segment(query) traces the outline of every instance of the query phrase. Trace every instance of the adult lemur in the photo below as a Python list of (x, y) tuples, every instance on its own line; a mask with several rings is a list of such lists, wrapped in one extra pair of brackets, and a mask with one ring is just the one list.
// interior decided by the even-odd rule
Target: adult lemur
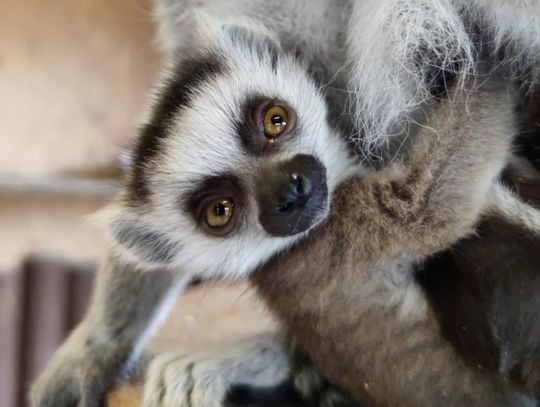
[[(83, 323), (71, 334), (32, 389), (34, 406), (100, 405), (103, 394), (128, 360), (136, 356), (158, 314), (167, 309), (170, 300), (192, 275), (242, 277), (268, 262), (272, 256), (303, 240), (311, 229), (327, 217), (330, 200), (338, 184), (350, 176), (366, 174), (348, 155), (343, 136), (357, 135), (371, 147), (383, 146), (391, 134), (412, 134), (435, 97), (444, 97), (445, 80), (452, 77), (461, 91), (482, 55), (489, 64), (498, 58), (499, 70), (535, 79), (540, 40), (535, 28), (540, 6), (532, 2), (444, 1), (269, 1), (201, 1), (206, 17), (194, 18), (192, 3), (162, 0), (163, 33), (171, 51), (171, 63), (157, 93), (154, 109), (135, 146), (131, 173), (123, 193), (108, 217), (114, 245), (100, 273), (91, 310)], [(452, 117), (446, 101), (432, 120), (442, 133), (437, 142), (423, 130), (404, 173), (411, 177), (391, 179), (389, 170), (346, 182), (337, 193), (333, 211), (374, 198), (355, 219), (365, 228), (388, 240), (373, 242), (384, 260), (389, 252), (396, 254), (396, 263), (379, 264), (360, 274), (355, 286), (360, 294), (379, 284), (383, 276), (390, 276), (389, 287), (401, 287), (386, 305), (409, 304), (418, 312), (420, 292), (411, 279), (410, 270), (392, 267), (422, 257), (462, 236), (476, 219), (485, 194), (493, 198), (490, 203), (506, 212), (517, 207), (519, 220), (531, 226), (537, 215), (498, 186), (488, 187), (505, 157), (510, 134), (508, 104), (496, 91), (473, 91), (470, 104), (459, 96), (454, 108), (457, 116)], [(441, 390), (440, 376), (473, 386), (452, 389), (454, 397), (492, 397), (494, 405), (511, 401), (510, 387), (491, 392), (495, 382), (455, 358), (448, 364), (437, 364), (438, 371), (428, 376), (428, 382), (414, 382), (432, 368), (428, 358), (397, 379), (394, 389), (408, 397), (425, 395), (424, 404), (433, 401), (426, 389)], [(345, 349), (330, 349), (321, 341), (320, 363), (357, 396), (373, 399), (394, 396), (386, 374), (380, 377), (383, 364), (374, 366), (373, 380), (362, 380), (363, 393), (327, 360)], [(376, 251), (367, 253), (356, 239), (360, 224), (338, 233), (339, 215), (316, 231), (322, 244), (328, 240), (323, 230), (336, 227), (336, 251), (355, 243), (359, 249), (354, 260), (363, 267), (378, 257)], [(148, 394), (147, 403), (176, 403), (173, 392), (159, 384), (174, 383), (174, 370), (167, 370), (168, 382), (154, 364), (159, 395)], [(409, 226), (430, 227), (435, 241), (407, 235), (394, 221), (404, 214)], [(334, 324), (317, 313), (319, 333), (341, 332), (354, 326)], [(317, 269), (304, 271), (303, 278), (316, 285), (324, 276), (329, 255)], [(393, 222), (377, 217), (366, 223), (365, 215), (380, 210), (397, 215)], [(351, 296), (325, 299), (346, 312)], [(439, 338), (431, 322), (417, 324), (420, 332)], [(496, 118), (480, 106), (481, 100), (502, 110)], [(410, 208), (430, 208), (429, 212), (409, 213), (398, 201), (409, 200)], [(438, 338), (433, 348), (453, 355), (451, 347)], [(193, 405), (205, 405), (204, 393), (191, 393)], [(291, 288), (300, 272), (289, 270), (292, 278), (282, 289)], [(275, 285), (268, 284), (268, 298), (276, 298)], [(201, 18), (206, 23), (197, 30), (190, 25)], [(448, 221), (454, 222), (455, 235), (448, 236)], [(310, 295), (307, 290), (295, 293), (300, 301)], [(361, 284), (365, 275), (373, 276), (372, 284)], [(301, 248), (286, 256), (293, 263)], [(409, 378), (418, 391), (404, 388)], [(320, 248), (314, 239), (307, 237), (314, 250)], [(425, 246), (409, 252), (415, 241)], [(401, 234), (380, 233), (386, 227)], [(371, 337), (385, 344), (388, 337)], [(317, 344), (302, 342), (310, 351)], [(181, 40), (175, 31), (184, 26)], [(260, 282), (270, 273), (259, 272)], [(300, 325), (289, 324), (294, 333)], [(373, 329), (385, 325), (377, 320)], [(359, 359), (356, 368), (366, 367)], [(469, 104), (472, 115), (464, 114)]]

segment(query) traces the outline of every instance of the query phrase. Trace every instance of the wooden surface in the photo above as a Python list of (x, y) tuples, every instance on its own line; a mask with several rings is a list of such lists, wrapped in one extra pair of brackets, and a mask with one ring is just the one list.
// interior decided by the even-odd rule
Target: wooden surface
[(137, 407), (141, 405), (141, 387), (142, 386), (128, 383), (123, 385), (119, 386), (109, 394), (106, 405), (109, 407)]
[(20, 357), (19, 359), (21, 339), (20, 335), (22, 316), (22, 298), (23, 283), (19, 273), (12, 272), (10, 273), (0, 274), (0, 406), (5, 407), (17, 406), (19, 394)]

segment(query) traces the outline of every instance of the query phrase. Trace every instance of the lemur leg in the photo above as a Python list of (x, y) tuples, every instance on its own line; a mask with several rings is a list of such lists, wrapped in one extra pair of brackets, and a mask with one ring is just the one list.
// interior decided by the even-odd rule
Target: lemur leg
[[(435, 405), (456, 406), (535, 406), (534, 400), (510, 382), (499, 377), (493, 372), (483, 370), (482, 367), (466, 362), (451, 344), (442, 336), (438, 321), (429, 309), (422, 310), (423, 295), (415, 289), (412, 274), (408, 276), (410, 280), (391, 281), (379, 271), (370, 280), (371, 284), (380, 287), (364, 299), (365, 307), (358, 317), (359, 322), (355, 328), (355, 337), (361, 338), (356, 344), (361, 354), (357, 356), (357, 364), (363, 366), (365, 374), (362, 382), (367, 393), (374, 396), (377, 405), (400, 406), (430, 406)], [(357, 386), (356, 382), (349, 382), (349, 386), (353, 385)], [(380, 338), (393, 338), (390, 340), (380, 340)], [(416, 314), (410, 312), (416, 308)]]
[(136, 356), (138, 349), (142, 344), (152, 322), (160, 310), (167, 309), (167, 297), (174, 298), (173, 294), (183, 285), (185, 279), (173, 273), (162, 271), (142, 271), (120, 263), (111, 253), (99, 272), (91, 307), (86, 317), (56, 352), (45, 370), (34, 384), (31, 391), (31, 405), (35, 407), (66, 407), (70, 406), (89, 407), (102, 407), (105, 393), (115, 380), (130, 358)]
[(258, 389), (277, 388), (289, 379), (290, 373), (287, 351), (287, 342), (281, 334), (267, 333), (251, 337), (245, 338), (238, 342), (197, 353), (193, 353), (188, 350), (162, 354), (150, 363), (144, 387), (144, 407), (204, 407), (223, 406), (228, 392), (240, 386)]

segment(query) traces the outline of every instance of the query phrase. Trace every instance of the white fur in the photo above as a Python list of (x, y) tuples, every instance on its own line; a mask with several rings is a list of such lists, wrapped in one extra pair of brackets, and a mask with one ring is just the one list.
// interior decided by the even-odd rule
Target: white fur
[[(540, 3), (535, 0), (475, 0), (476, 7), (472, 8), (470, 12), (473, 18), (483, 19), (491, 30), (491, 35), (497, 47), (501, 47), (508, 43), (512, 46), (515, 59), (518, 64), (526, 64), (534, 69), (538, 62), (540, 55)], [(465, 6), (469, 0), (461, 0)], [(538, 74), (538, 66), (536, 71)]]
[(355, 108), (354, 113), (364, 132), (364, 143), (368, 149), (379, 147), (388, 141), (388, 136), (402, 135), (406, 132), (410, 116), (429, 99), (429, 84), (426, 80), (426, 75), (436, 62), (429, 58), (418, 59), (420, 55), (427, 55), (431, 52), (449, 63), (458, 59), (465, 64), (464, 69), (470, 72), (472, 60), (472, 46), (461, 19), (452, 3), (446, 0), (366, 0), (355, 1), (348, 35), (350, 70), (351, 71), (349, 85)]
[[(326, 63), (333, 61), (333, 65), (343, 63), (344, 50), (345, 43), (341, 37), (345, 32), (350, 7), (347, 0), (298, 0), (286, 2), (279, 0), (252, 1), (238, 0), (156, 0), (156, 16), (159, 22), (159, 39), (164, 49), (171, 53), (178, 49), (195, 48), (209, 44), (201, 41), (200, 26), (205, 27), (203, 31), (215, 31), (216, 26), (230, 24), (253, 27), (259, 31), (263, 30), (290, 46), (301, 46), (306, 45), (302, 51), (310, 55), (309, 58), (320, 58)], [(208, 39), (207, 35), (201, 37)]]

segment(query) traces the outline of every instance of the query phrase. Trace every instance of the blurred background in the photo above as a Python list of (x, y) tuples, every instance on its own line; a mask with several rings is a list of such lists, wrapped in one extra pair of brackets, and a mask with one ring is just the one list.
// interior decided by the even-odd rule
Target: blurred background
[[(113, 199), (121, 174), (120, 158), (135, 135), (146, 104), (146, 98), (163, 60), (155, 43), (150, 0), (0, 0), (0, 338), (0, 407), (23, 406), (29, 384), (44, 366), (54, 350), (84, 314), (89, 299), (94, 273), (105, 248), (104, 233), (85, 218)], [(272, 327), (272, 321), (246, 285), (213, 284), (191, 288), (180, 300), (172, 315), (149, 345), (156, 349), (175, 347), (202, 347)]]

